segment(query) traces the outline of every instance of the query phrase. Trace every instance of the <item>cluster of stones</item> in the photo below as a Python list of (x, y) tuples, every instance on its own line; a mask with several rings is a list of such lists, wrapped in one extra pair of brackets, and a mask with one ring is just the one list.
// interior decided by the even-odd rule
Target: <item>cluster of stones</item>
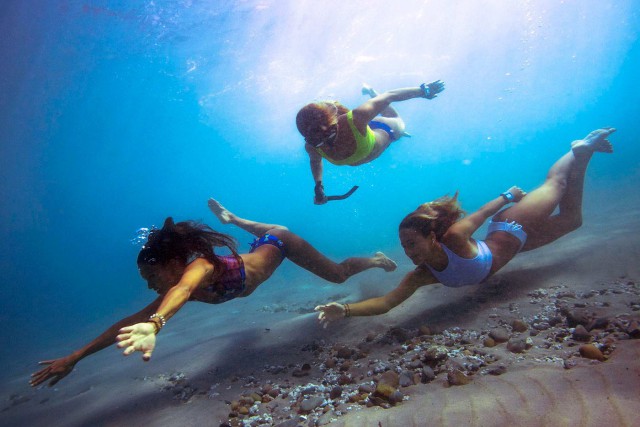
[[(480, 350), (472, 350), (472, 342), (477, 342), (477, 335), (472, 331), (463, 331), (457, 328), (433, 335), (426, 325), (415, 332), (395, 327), (383, 336), (369, 335), (356, 349), (337, 344), (325, 354), (319, 349), (316, 355), (322, 359), (317, 367), (323, 374), (318, 384), (310, 383), (298, 386), (268, 384), (230, 403), (229, 426), (261, 425), (271, 423), (280, 416), (289, 417), (292, 425), (302, 420), (309, 425), (323, 425), (345, 413), (359, 407), (379, 406), (383, 408), (390, 408), (408, 398), (402, 390), (407, 387), (433, 381), (439, 373), (446, 371), (451, 385), (460, 385), (469, 382), (472, 373), (498, 359)], [(394, 344), (398, 347), (390, 353), (387, 360), (369, 359), (368, 355), (374, 346), (381, 344)], [(306, 364), (292, 369), (292, 376), (299, 377), (306, 375), (313, 369)], [(274, 367), (266, 367), (267, 371), (272, 372)], [(313, 348), (321, 349), (322, 345), (314, 345)]]
[[(593, 290), (586, 293), (577, 293), (565, 290), (566, 286), (557, 286), (555, 292), (548, 293), (544, 290), (537, 290), (528, 295), (534, 298), (529, 302), (533, 304), (543, 303), (543, 312), (529, 319), (531, 327), (530, 336), (541, 335), (545, 340), (537, 347), (545, 349), (577, 348), (577, 351), (569, 352), (563, 359), (564, 367), (568, 369), (576, 365), (575, 355), (603, 362), (615, 348), (615, 343), (620, 340), (635, 339), (640, 338), (640, 330), (637, 317), (629, 313), (621, 313), (613, 317), (600, 315), (599, 311), (610, 306), (609, 302), (601, 301), (602, 297), (612, 294), (628, 294), (636, 297), (640, 296), (640, 288), (633, 281), (619, 281), (607, 289)], [(640, 310), (640, 302), (631, 298), (627, 303), (632, 312)]]
[[(292, 377), (314, 377), (315, 382), (294, 386), (288, 380), (283, 384), (266, 384), (230, 403), (229, 421), (222, 426), (258, 426), (267, 424), (282, 427), (302, 425), (316, 426), (325, 425), (345, 413), (358, 408), (377, 406), (387, 409), (409, 398), (409, 387), (429, 383), (440, 377), (444, 386), (458, 386), (468, 384), (477, 375), (500, 375), (506, 372), (509, 366), (520, 361), (533, 348), (550, 355), (546, 360), (537, 360), (543, 363), (560, 363), (567, 369), (575, 366), (579, 358), (605, 362), (618, 340), (640, 338), (638, 319), (626, 312), (613, 317), (598, 317), (597, 307), (607, 307), (606, 302), (599, 302), (597, 297), (619, 292), (640, 295), (640, 289), (632, 282), (619, 282), (611, 289), (575, 294), (559, 286), (550, 291), (538, 290), (530, 293), (530, 302), (541, 307), (537, 314), (528, 317), (519, 315), (517, 304), (511, 304), (509, 316), (491, 315), (486, 330), (479, 331), (467, 330), (455, 327), (436, 333), (426, 326), (413, 330), (393, 328), (383, 335), (370, 335), (354, 348), (338, 345), (326, 350), (324, 343), (313, 343), (302, 349), (312, 352), (315, 360), (310, 364), (288, 367), (266, 367), (265, 371), (271, 373), (291, 372)], [(640, 304), (632, 300), (628, 304), (632, 311)], [(384, 359), (374, 358), (374, 354), (385, 354)], [(384, 352), (377, 351), (382, 347), (387, 347)]]

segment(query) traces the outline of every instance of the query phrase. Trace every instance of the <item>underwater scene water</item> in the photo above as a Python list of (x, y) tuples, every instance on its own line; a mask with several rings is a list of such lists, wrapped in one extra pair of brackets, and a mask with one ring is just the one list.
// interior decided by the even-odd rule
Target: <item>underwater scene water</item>
[[(0, 379), (26, 384), (38, 361), (57, 357), (82, 345), (108, 325), (148, 304), (154, 297), (138, 274), (136, 257), (140, 247), (131, 243), (139, 228), (161, 226), (165, 218), (200, 220), (238, 239), (241, 252), (246, 252), (252, 236), (234, 227), (221, 225), (208, 209), (207, 199), (214, 197), (235, 213), (253, 219), (287, 226), (334, 260), (382, 251), (399, 263), (399, 273), (390, 278), (371, 271), (338, 291), (369, 296), (388, 292), (412, 266), (398, 240), (398, 222), (421, 203), (458, 190), (465, 210), (472, 211), (514, 184), (530, 191), (541, 183), (549, 166), (577, 140), (595, 128), (614, 126), (614, 155), (594, 157), (585, 182), (584, 223), (598, 219), (615, 231), (618, 217), (638, 214), (640, 86), (639, 1), (500, 0), (464, 1), (408, 0), (392, 4), (382, 1), (197, 0), (132, 2), (111, 0), (17, 1), (0, 2), (0, 189), (3, 202), (0, 211), (2, 289)], [(365, 101), (360, 89), (365, 82), (381, 92), (441, 79), (447, 87), (435, 100), (415, 99), (394, 104), (412, 136), (397, 141), (375, 161), (358, 167), (324, 165), (324, 183), (327, 194), (342, 194), (354, 185), (361, 187), (349, 199), (313, 205), (313, 183), (303, 139), (294, 124), (297, 111), (311, 100), (335, 99), (352, 108)], [(256, 307), (276, 301), (298, 305), (331, 297), (335, 291), (329, 284), (287, 262), (245, 302)], [(198, 305), (187, 313), (242, 314), (234, 301), (218, 306)], [(626, 238), (638, 241), (637, 229)]]

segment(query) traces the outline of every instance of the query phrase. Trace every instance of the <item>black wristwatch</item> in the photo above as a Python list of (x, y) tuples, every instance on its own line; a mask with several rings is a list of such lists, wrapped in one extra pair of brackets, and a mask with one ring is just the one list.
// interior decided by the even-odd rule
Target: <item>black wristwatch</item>
[(503, 193), (501, 193), (501, 197), (502, 197), (508, 202), (513, 202), (514, 198), (514, 196), (511, 192), (507, 191)]
[(428, 99), (430, 99), (431, 93), (429, 86), (425, 83), (423, 83), (420, 86), (421, 91), (422, 89), (422, 97)]

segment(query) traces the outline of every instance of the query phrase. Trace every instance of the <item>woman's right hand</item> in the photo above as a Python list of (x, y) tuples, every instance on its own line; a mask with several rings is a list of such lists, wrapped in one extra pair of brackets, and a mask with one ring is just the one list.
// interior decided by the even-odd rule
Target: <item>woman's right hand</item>
[(78, 360), (75, 357), (67, 356), (62, 358), (38, 362), (41, 365), (49, 365), (39, 371), (31, 375), (30, 385), (34, 387), (39, 385), (49, 379), (51, 379), (48, 385), (51, 387), (71, 372)]
[(318, 315), (318, 319), (323, 328), (326, 328), (330, 322), (338, 320), (344, 318), (346, 314), (346, 309), (344, 305), (334, 302), (324, 305), (319, 305), (313, 310), (321, 312)]
[(322, 181), (318, 181), (315, 186), (314, 191), (314, 204), (319, 205), (321, 205), (327, 203), (327, 198), (324, 192), (324, 188), (321, 182)]
[(137, 351), (143, 353), (142, 357), (144, 361), (149, 361), (155, 348), (156, 340), (156, 328), (152, 322), (143, 322), (125, 327), (120, 329), (119, 334), (115, 339), (118, 341), (117, 348), (124, 348), (123, 355), (127, 356)]

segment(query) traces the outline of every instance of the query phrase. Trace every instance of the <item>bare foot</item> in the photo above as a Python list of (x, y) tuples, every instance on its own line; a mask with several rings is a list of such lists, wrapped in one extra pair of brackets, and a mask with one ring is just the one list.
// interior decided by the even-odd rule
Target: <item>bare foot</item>
[(379, 267), (383, 268), (386, 272), (390, 272), (396, 270), (397, 266), (397, 265), (394, 261), (387, 257), (384, 253), (380, 252), (376, 252), (373, 258), (377, 262)]
[(584, 139), (573, 141), (571, 145), (573, 153), (576, 155), (590, 154), (596, 152), (613, 153), (613, 146), (607, 138), (611, 134), (617, 129), (613, 128), (602, 128), (590, 132)]
[(216, 200), (211, 197), (208, 201), (208, 206), (211, 211), (219, 220), (222, 224), (226, 224), (231, 222), (233, 214), (230, 212)]
[(365, 83), (363, 83), (362, 90), (362, 94), (370, 96), (372, 98), (378, 95), (378, 94), (372, 87)]

